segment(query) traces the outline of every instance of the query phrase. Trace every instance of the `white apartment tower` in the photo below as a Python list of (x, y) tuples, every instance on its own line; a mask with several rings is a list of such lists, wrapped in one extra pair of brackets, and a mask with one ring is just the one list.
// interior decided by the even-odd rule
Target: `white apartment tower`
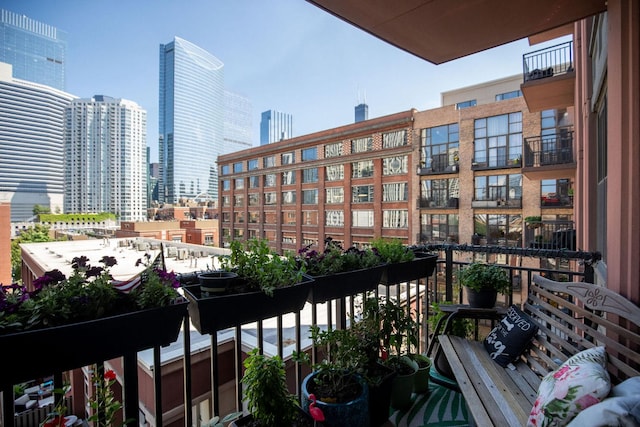
[(136, 102), (96, 94), (92, 99), (78, 99), (73, 101), (66, 110), (66, 118), (64, 138), (65, 183), (64, 198), (65, 213), (91, 213), (108, 212), (117, 214), (120, 220), (129, 221), (142, 220), (146, 218), (147, 199), (146, 194), (146, 112)]

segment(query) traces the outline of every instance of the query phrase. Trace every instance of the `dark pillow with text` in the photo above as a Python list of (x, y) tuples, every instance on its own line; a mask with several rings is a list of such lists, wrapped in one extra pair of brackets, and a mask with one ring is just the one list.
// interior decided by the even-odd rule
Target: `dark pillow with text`
[(485, 339), (483, 343), (491, 358), (501, 366), (505, 367), (510, 363), (514, 361), (522, 354), (537, 331), (538, 327), (528, 315), (523, 312), (516, 306), (512, 305), (498, 325), (493, 329)]

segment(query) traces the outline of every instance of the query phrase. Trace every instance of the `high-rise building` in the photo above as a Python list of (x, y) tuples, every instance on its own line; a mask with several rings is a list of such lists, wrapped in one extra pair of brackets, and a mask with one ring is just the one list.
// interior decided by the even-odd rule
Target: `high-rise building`
[(365, 103), (361, 103), (355, 107), (355, 123), (363, 121), (368, 120), (368, 105)]
[(135, 102), (96, 94), (93, 98), (73, 100), (66, 110), (66, 123), (64, 135), (65, 159), (65, 191), (64, 204), (66, 213), (91, 213), (108, 212), (117, 214), (122, 221), (141, 220), (146, 218), (147, 196), (146, 112)]
[(216, 197), (217, 187), (210, 189), (210, 183), (217, 182), (217, 172), (215, 165), (217, 157), (224, 149), (224, 137), (225, 105), (223, 63), (210, 53), (188, 41), (177, 37), (169, 43), (160, 45), (159, 58), (160, 62), (159, 97), (159, 154), (160, 172), (159, 201), (169, 203), (175, 203), (182, 198), (194, 199), (211, 191), (211, 196)]
[(250, 100), (246, 96), (226, 90), (225, 91), (225, 110), (224, 133), (224, 144), (223, 151), (219, 154), (225, 154), (252, 147), (252, 122), (251, 118), (252, 112), (252, 106)]
[(293, 137), (293, 119), (291, 114), (284, 113), (273, 110), (269, 110), (261, 113), (260, 134), (260, 145), (263, 145), (288, 139)]
[(33, 207), (37, 205), (50, 208), (53, 213), (62, 211), (64, 178), (63, 173), (63, 142), (64, 110), (74, 96), (51, 87), (13, 78), (11, 64), (0, 63), (0, 201), (11, 202), (11, 222), (25, 221), (33, 216)]
[(67, 34), (53, 26), (37, 21), (25, 16), (1, 8), (0, 13), (0, 61), (13, 65), (13, 74), (15, 78), (42, 84), (64, 91), (66, 87), (65, 82), (66, 53), (67, 45)]

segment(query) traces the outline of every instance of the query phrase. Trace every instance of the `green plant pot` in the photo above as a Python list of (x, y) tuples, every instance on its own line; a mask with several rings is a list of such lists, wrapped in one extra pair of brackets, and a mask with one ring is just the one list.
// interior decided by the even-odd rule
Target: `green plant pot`
[(418, 364), (406, 356), (402, 356), (403, 363), (413, 368), (413, 372), (409, 374), (397, 374), (392, 383), (391, 399), (390, 402), (392, 408), (402, 410), (409, 408), (412, 403), (411, 397), (413, 392), (415, 377), (418, 370)]
[(424, 355), (419, 354), (415, 354), (411, 356), (413, 360), (417, 362), (419, 366), (414, 379), (414, 387), (413, 391), (416, 393), (425, 393), (428, 391), (429, 383), (429, 373), (431, 366), (431, 359)]

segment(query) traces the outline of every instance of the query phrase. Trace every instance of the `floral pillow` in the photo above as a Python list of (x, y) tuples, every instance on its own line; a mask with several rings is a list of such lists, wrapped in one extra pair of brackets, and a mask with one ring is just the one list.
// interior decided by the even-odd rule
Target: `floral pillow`
[(579, 353), (570, 358), (555, 371), (548, 374), (543, 378), (538, 390), (538, 396), (535, 402), (527, 424), (528, 427), (557, 427), (566, 426), (581, 410), (598, 403), (608, 395), (611, 388), (611, 383), (606, 367), (606, 353), (604, 347), (595, 347)]

